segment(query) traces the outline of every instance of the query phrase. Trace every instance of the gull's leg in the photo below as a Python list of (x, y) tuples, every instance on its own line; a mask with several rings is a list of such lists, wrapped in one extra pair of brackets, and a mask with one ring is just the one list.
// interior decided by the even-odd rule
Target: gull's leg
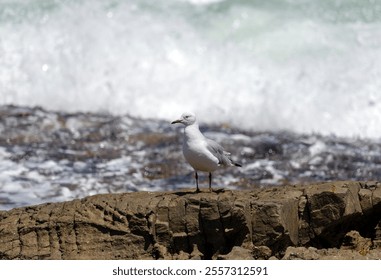
[(198, 175), (196, 170), (195, 169), (195, 173), (196, 185), (197, 188), (196, 191), (197, 192), (201, 191), (199, 190), (198, 181)]
[(212, 186), (211, 188), (212, 180), (212, 174), (213, 173), (209, 172), (209, 191), (212, 192)]

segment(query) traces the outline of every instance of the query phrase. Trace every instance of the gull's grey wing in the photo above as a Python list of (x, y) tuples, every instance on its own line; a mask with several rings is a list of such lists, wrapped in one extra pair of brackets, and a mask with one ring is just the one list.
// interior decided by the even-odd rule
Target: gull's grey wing
[(234, 164), (232, 161), (230, 157), (230, 153), (224, 151), (223, 147), (214, 141), (210, 139), (206, 139), (207, 143), (207, 148), (218, 160), (220, 165), (230, 166)]

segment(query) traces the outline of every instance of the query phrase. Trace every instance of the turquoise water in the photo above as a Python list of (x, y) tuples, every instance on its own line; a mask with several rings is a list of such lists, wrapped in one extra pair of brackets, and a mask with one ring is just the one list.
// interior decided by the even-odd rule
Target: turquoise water
[(0, 2), (0, 104), (37, 105), (50, 109), (67, 112), (79, 111), (108, 112), (115, 114), (129, 114), (136, 117), (171, 120), (186, 110), (195, 111), (205, 123), (225, 123), (245, 129), (278, 131), (285, 130), (306, 133), (336, 134), (340, 136), (380, 138), (381, 132), (381, 10), (381, 1), (377, 0), (319, 0), (217, 1), (187, 0), (132, 1), (70, 0), (64, 1), (21, 0)]

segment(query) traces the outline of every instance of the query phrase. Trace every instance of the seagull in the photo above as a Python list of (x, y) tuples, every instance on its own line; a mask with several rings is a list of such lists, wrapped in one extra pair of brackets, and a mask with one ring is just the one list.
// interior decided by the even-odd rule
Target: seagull
[(212, 172), (222, 167), (235, 166), (241, 167), (241, 165), (233, 161), (230, 156), (230, 153), (224, 150), (222, 146), (212, 140), (207, 138), (200, 132), (198, 123), (195, 114), (191, 113), (183, 113), (181, 118), (171, 122), (171, 124), (175, 124), (179, 123), (185, 126), (184, 130), (183, 153), (186, 160), (193, 168), (195, 172), (196, 185), (197, 189), (196, 191), (199, 192), (198, 179), (198, 171), (207, 172), (209, 173), (209, 191), (212, 191)]

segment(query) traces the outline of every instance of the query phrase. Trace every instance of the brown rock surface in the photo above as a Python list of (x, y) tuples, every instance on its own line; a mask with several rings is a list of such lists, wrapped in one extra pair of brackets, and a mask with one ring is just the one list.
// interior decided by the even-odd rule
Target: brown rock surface
[(308, 259), (335, 259), (380, 258), (381, 184), (373, 182), (334, 182), (304, 186), (289, 186), (258, 189), (251, 191), (224, 191), (195, 193), (193, 189), (174, 192), (142, 192), (119, 194), (103, 194), (62, 203), (53, 203), (14, 209), (9, 211), (0, 211), (0, 259), (251, 259), (261, 258)]

